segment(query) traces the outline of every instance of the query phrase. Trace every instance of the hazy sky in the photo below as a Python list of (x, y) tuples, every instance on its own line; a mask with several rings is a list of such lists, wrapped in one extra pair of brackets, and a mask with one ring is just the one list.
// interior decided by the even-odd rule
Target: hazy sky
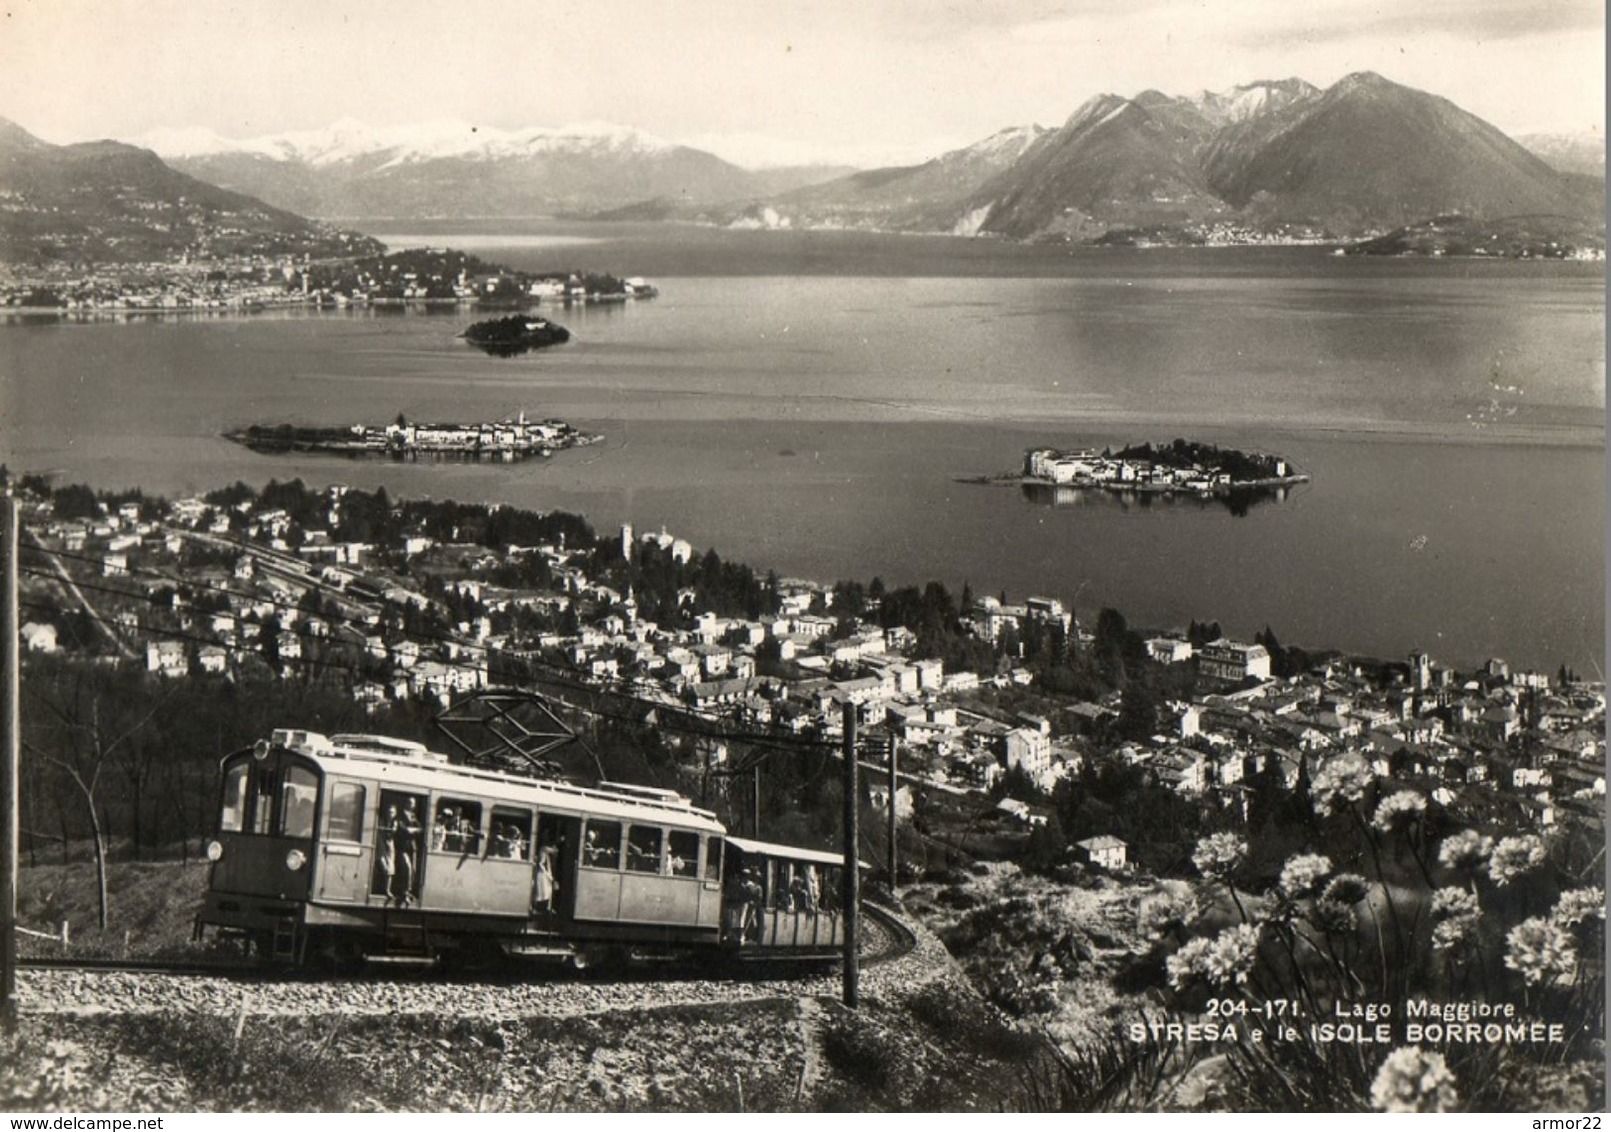
[(324, 125), (344, 116), (383, 126), (443, 117), (500, 127), (610, 120), (747, 163), (827, 159), (862, 164), (921, 159), (1019, 123), (1058, 124), (1095, 92), (1133, 94), (1150, 87), (1178, 94), (1293, 74), (1323, 86), (1350, 72), (1367, 69), (1449, 98), (1508, 132), (1603, 130), (1605, 30), (1601, 0), (754, 0), (544, 0), (539, 4), (504, 0), (260, 0), (7, 0), (0, 36), (0, 113), (52, 142), (133, 137), (157, 127), (205, 126), (237, 138)]

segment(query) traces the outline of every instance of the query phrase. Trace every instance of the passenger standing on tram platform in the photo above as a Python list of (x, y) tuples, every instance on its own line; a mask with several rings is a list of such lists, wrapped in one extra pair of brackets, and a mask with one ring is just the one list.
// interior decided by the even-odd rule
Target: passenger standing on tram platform
[(418, 898), (418, 865), (422, 825), (417, 809), (418, 802), (411, 798), (406, 804), (399, 825), (397, 840), (398, 861), (397, 880), (400, 893), (399, 904), (406, 907)]
[(534, 893), (534, 903), (538, 910), (548, 912), (554, 911), (557, 888), (555, 873), (555, 861), (556, 847), (552, 845), (544, 845), (539, 852)]
[(396, 871), (398, 850), (397, 845), (398, 821), (396, 806), (388, 805), (384, 812), (377, 837), (375, 892), (384, 895), (386, 903), (391, 903), (394, 897), (394, 879)]

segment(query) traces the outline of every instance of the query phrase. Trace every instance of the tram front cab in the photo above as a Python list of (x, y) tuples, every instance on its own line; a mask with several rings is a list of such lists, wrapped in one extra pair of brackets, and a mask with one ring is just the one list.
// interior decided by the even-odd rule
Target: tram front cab
[(311, 889), (322, 772), (315, 762), (281, 744), (259, 741), (254, 747), (231, 754), (222, 762), (222, 795), (217, 835), (206, 848), (212, 863), (207, 896), (197, 919), (198, 933), (208, 925), (228, 934), (249, 936), (266, 950), (274, 948), (275, 936), (301, 920)]

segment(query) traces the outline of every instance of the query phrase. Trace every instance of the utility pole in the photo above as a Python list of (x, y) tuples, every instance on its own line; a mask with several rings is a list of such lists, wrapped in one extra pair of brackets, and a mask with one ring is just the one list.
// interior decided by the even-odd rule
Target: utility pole
[(761, 812), (761, 764), (758, 760), (753, 767), (752, 812), (751, 832), (754, 839), (761, 840), (760, 818)]
[(4, 559), (0, 601), (4, 608), (0, 626), (0, 738), (0, 834), (0, 1024), (7, 1033), (14, 1033), (17, 1021), (16, 994), (19, 832), (20, 734), (20, 640), (18, 570), (19, 530), (19, 502), (9, 489), (0, 500), (0, 555)]
[(897, 878), (898, 859), (897, 854), (897, 822), (896, 807), (897, 783), (897, 758), (898, 740), (892, 733), (889, 740), (888, 768), (887, 861), (890, 891), (892, 896), (896, 893), (898, 885)]
[(859, 873), (858, 784), (856, 738), (857, 710), (854, 704), (846, 703), (843, 707), (843, 749), (844, 777), (843, 788), (844, 882), (842, 887), (844, 917), (843, 1003), (847, 1008), (857, 1009), (859, 1005)]

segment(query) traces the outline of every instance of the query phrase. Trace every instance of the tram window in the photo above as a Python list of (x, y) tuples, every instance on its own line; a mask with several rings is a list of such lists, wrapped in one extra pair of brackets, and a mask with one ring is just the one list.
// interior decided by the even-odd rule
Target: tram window
[(516, 860), (528, 860), (531, 826), (531, 815), (529, 811), (495, 808), (492, 813), (488, 856)]
[(318, 781), (316, 773), (302, 766), (290, 766), (284, 773), (281, 795), (281, 836), (293, 838), (312, 838), (314, 834), (314, 812)]
[(249, 764), (238, 763), (228, 768), (225, 774), (223, 788), (223, 802), (220, 824), (221, 832), (240, 832), (245, 828), (248, 799)]
[(658, 872), (660, 868), (661, 848), (664, 831), (657, 827), (635, 825), (630, 827), (627, 848), (627, 867), (628, 871), (649, 872)]
[(456, 853), (475, 853), (479, 851), (481, 826), (482, 807), (480, 802), (444, 797), (438, 799), (431, 836), (432, 850)]
[(722, 860), (722, 840), (718, 837), (712, 836), (707, 839), (704, 877), (707, 881), (714, 882), (721, 880)]
[(365, 786), (353, 783), (338, 782), (332, 785), (329, 802), (328, 837), (332, 840), (351, 842), (361, 842), (363, 833), (363, 814), (366, 795)]
[(584, 840), (584, 864), (591, 867), (613, 869), (619, 868), (621, 825), (615, 822), (598, 822), (589, 820)]
[(274, 777), (260, 769), (253, 777), (256, 787), (256, 795), (251, 810), (251, 821), (250, 830), (253, 834), (266, 835), (270, 832), (274, 789)]
[(671, 876), (698, 877), (699, 834), (683, 831), (671, 831), (668, 836), (668, 848), (667, 871)]

